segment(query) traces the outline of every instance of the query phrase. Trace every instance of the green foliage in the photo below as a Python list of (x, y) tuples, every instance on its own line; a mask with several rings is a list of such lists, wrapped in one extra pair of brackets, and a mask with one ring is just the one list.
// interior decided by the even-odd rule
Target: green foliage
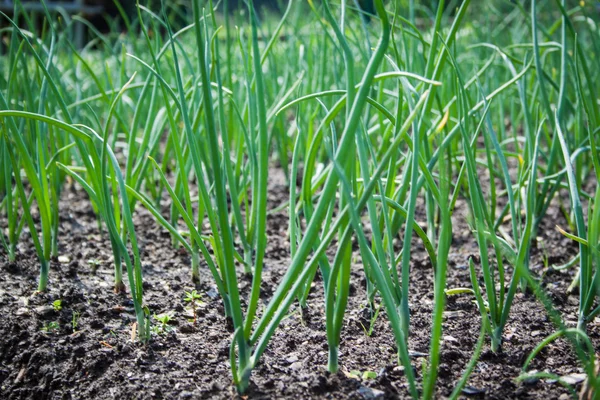
[(168, 324), (173, 318), (170, 313), (163, 313), (161, 314), (153, 314), (153, 318), (158, 324), (153, 324), (151, 329), (153, 334), (160, 335), (164, 335), (168, 333), (174, 329)]
[[(124, 265), (141, 341), (170, 330), (171, 314), (152, 315), (143, 299), (142, 259), (132, 218), (143, 207), (171, 237), (172, 244), (189, 254), (191, 281), (197, 289), (184, 294), (194, 316), (201, 302), (200, 277), (211, 279), (234, 330), (230, 354), (232, 378), (240, 394), (246, 390), (254, 368), (294, 302), (305, 308), (318, 271), (322, 279), (329, 372), (337, 372), (353, 273), (364, 274), (367, 286), (366, 304), (375, 311), (365, 333), (370, 336), (376, 319), (383, 314), (391, 326), (410, 397), (435, 398), (447, 295), (473, 296), (481, 316), (481, 331), (471, 360), (450, 398), (458, 398), (489, 336), (493, 352), (501, 349), (503, 332), (518, 291), (532, 291), (545, 307), (558, 332), (539, 346), (563, 336), (573, 342), (575, 352), (588, 374), (593, 375), (592, 349), (586, 348), (586, 325), (600, 313), (597, 296), (600, 288), (600, 159), (599, 155), (600, 109), (597, 99), (600, 70), (599, 25), (590, 4), (557, 0), (518, 2), (426, 1), (374, 2), (368, 19), (350, 2), (289, 0), (282, 16), (259, 18), (251, 0), (241, 10), (216, 11), (217, 3), (193, 0), (188, 16), (173, 2), (141, 3), (124, 23), (129, 28), (123, 35), (113, 20), (110, 33), (91, 32), (95, 40), (83, 49), (75, 48), (58, 17), (46, 14), (47, 28), (39, 33), (19, 8), (3, 34), (10, 38), (0, 66), (0, 188), (1, 246), (10, 261), (17, 261), (18, 243), (28, 232), (40, 263), (38, 291), (48, 290), (51, 263), (61, 241), (58, 204), (65, 185), (73, 183), (84, 189), (103, 233), (113, 248), (115, 292), (124, 292)], [(560, 268), (577, 268), (580, 306), (577, 331), (567, 329), (529, 268), (532, 250), (548, 210), (558, 200), (568, 203), (564, 233), (578, 248), (578, 256)], [(418, 378), (407, 347), (411, 336), (410, 296), (415, 239), (425, 249), (431, 268), (433, 305), (429, 355)], [(289, 265), (271, 297), (265, 300), (261, 288), (268, 248), (267, 223), (275, 211), (287, 211), (290, 253)], [(466, 214), (479, 255), (468, 260), (472, 288), (446, 288), (456, 222)], [(289, 187), (287, 204), (271, 205), (268, 190), (275, 166), (279, 166)], [(247, 298), (239, 289), (243, 273), (252, 277)], [(79, 312), (72, 311), (72, 331), (78, 330)], [(373, 379), (373, 372), (356, 373), (357, 378)], [(63, 306), (59, 299), (52, 304), (57, 313)], [(94, 272), (101, 262), (88, 260)]]
[(80, 312), (78, 311), (73, 311), (72, 314), (71, 324), (72, 332), (75, 333), (78, 331), (80, 315)]
[(195, 326), (196, 322), (197, 316), (196, 312), (198, 305), (202, 304), (201, 299), (201, 295), (195, 290), (193, 290), (189, 292), (185, 292), (185, 294), (184, 301), (188, 303), (189, 303), (193, 316), (193, 323)]
[(60, 328), (59, 322), (53, 321), (51, 322), (44, 322), (43, 327), (42, 325), (41, 331), (48, 333), (57, 334)]

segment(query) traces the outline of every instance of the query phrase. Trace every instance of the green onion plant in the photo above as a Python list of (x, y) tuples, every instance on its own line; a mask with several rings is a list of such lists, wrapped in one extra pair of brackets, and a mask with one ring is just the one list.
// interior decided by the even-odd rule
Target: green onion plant
[[(140, 207), (147, 210), (172, 241), (188, 253), (191, 281), (198, 293), (215, 285), (232, 330), (230, 361), (233, 383), (242, 394), (282, 320), (297, 306), (304, 311), (314, 304), (313, 288), (322, 286), (329, 373), (337, 373), (346, 361), (342, 357), (352, 276), (357, 273), (365, 277), (364, 306), (389, 321), (410, 397), (429, 399), (448, 394), (436, 392), (448, 291), (473, 294), (481, 317), (481, 330), (472, 357), (450, 397), (458, 398), (488, 341), (492, 352), (501, 350), (502, 336), (518, 292), (533, 292), (555, 324), (557, 332), (542, 342), (532, 357), (557, 337), (567, 337), (595, 388), (595, 363), (585, 327), (599, 314), (600, 171), (599, 144), (600, 108), (597, 99), (600, 59), (597, 37), (600, 28), (586, 5), (560, 0), (532, 1), (529, 9), (519, 2), (437, 1), (432, 8), (414, 1), (389, 3), (373, 0), (373, 13), (350, 1), (286, 1), (277, 17), (250, 0), (237, 10), (230, 1), (192, 0), (187, 11), (179, 2), (137, 2), (133, 14), (115, 0), (121, 21), (107, 17), (108, 32), (101, 32), (83, 17), (45, 11), (41, 28), (17, 0), (12, 17), (2, 14), (1, 38), (8, 37), (0, 65), (0, 249), (11, 263), (19, 260), (19, 243), (28, 233), (40, 263), (39, 291), (51, 286), (51, 265), (61, 249), (61, 196), (66, 184), (82, 188), (114, 255), (114, 290), (131, 292), (140, 340), (150, 339), (150, 310), (144, 305), (141, 253), (135, 223)], [(572, 268), (579, 291), (578, 327), (566, 329), (537, 278), (534, 262), (549, 210), (556, 208), (565, 216), (559, 230), (577, 246), (577, 255), (559, 268)], [(428, 360), (418, 369), (411, 357), (411, 295), (414, 290), (414, 261), (423, 248), (433, 293)], [(468, 260), (472, 290), (448, 288), (458, 224), (465, 215), (479, 253)], [(262, 292), (264, 271), (270, 268), (268, 224), (281, 222), (288, 227), (289, 257), (285, 271), (269, 299)], [(288, 184), (285, 201), (275, 205), (269, 189), (276, 173)], [(87, 27), (89, 41), (80, 48), (74, 41), (74, 29), (79, 23)]]

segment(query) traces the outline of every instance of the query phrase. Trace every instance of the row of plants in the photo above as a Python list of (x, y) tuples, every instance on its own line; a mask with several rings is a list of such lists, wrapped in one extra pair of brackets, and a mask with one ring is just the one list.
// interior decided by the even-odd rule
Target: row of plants
[[(588, 5), (559, 0), (522, 3), (440, 1), (433, 10), (415, 3), (373, 1), (374, 15), (346, 1), (290, 1), (282, 6), (282, 16), (256, 12), (251, 0), (243, 10), (230, 10), (229, 3), (193, 0), (189, 3), (165, 2), (159, 10), (137, 4), (137, 16), (122, 13), (123, 32), (116, 21), (109, 20), (110, 33), (101, 33), (81, 17), (45, 12), (41, 28), (17, 1), (13, 16), (1, 15), (7, 25), (0, 30), (6, 46), (0, 66), (0, 180), (1, 248), (15, 261), (19, 240), (32, 239), (40, 262), (39, 292), (46, 290), (51, 280), (50, 261), (59, 254), (59, 200), (66, 181), (76, 182), (85, 192), (114, 254), (114, 290), (122, 293), (128, 283), (135, 310), (140, 342), (151, 339), (151, 311), (144, 305), (141, 260), (134, 222), (135, 210), (144, 207), (171, 236), (173, 245), (189, 252), (191, 280), (197, 284), (207, 268), (233, 326), (230, 357), (233, 382), (241, 393), (247, 389), (250, 377), (282, 319), (295, 303), (304, 308), (317, 273), (322, 279), (330, 373), (339, 370), (339, 352), (349, 294), (350, 276), (357, 255), (367, 283), (367, 303), (375, 313), (380, 302), (391, 327), (412, 398), (434, 398), (443, 332), (443, 314), (448, 293), (466, 292), (475, 299), (481, 314), (481, 333), (471, 360), (451, 397), (457, 398), (489, 337), (492, 352), (501, 351), (504, 330), (517, 291), (532, 291), (543, 304), (556, 327), (556, 334), (541, 342), (532, 357), (555, 338), (567, 337), (588, 375), (591, 388), (597, 386), (595, 353), (585, 326), (598, 315), (600, 203), (598, 141), (600, 110), (597, 97), (599, 64), (597, 16)], [(578, 255), (561, 267), (576, 269), (579, 292), (578, 327), (567, 327), (529, 268), (541, 223), (550, 207), (558, 203), (569, 224), (560, 231), (579, 245)], [(415, 374), (409, 353), (410, 329), (411, 256), (415, 238), (426, 249), (432, 269), (434, 301), (429, 358), (420, 378)], [(268, 302), (260, 298), (267, 242), (269, 169), (280, 164), (289, 184), (289, 200), (278, 208), (287, 210), (290, 258), (287, 270)], [(472, 236), (479, 248), (479, 261), (469, 260), (472, 289), (447, 287), (448, 259), (452, 244), (457, 199), (467, 199)], [(75, 25), (85, 23), (94, 38), (81, 50), (70, 41)], [(253, 276), (249, 293), (244, 299), (238, 286), (242, 273)], [(167, 199), (168, 213), (160, 206)]]

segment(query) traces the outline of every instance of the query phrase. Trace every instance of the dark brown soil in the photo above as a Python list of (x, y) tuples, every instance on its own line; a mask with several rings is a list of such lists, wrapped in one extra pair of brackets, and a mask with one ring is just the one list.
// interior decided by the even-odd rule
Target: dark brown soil
[[(145, 301), (153, 313), (173, 312), (172, 331), (155, 335), (147, 346), (131, 341), (131, 325), (135, 321), (131, 300), (125, 295), (115, 295), (112, 290), (112, 254), (107, 236), (99, 230), (87, 198), (81, 190), (67, 187), (61, 205), (61, 228), (60, 255), (66, 257), (52, 261), (48, 293), (36, 294), (38, 265), (29, 239), (20, 245), (17, 263), (8, 263), (6, 254), (0, 253), (0, 399), (66, 399), (77, 398), (124, 399), (229, 398), (236, 397), (229, 370), (229, 346), (231, 335), (222, 313), (222, 307), (208, 272), (204, 270), (199, 290), (203, 303), (198, 307), (196, 327), (190, 324), (183, 293), (192, 289), (189, 257), (184, 251), (173, 248), (168, 234), (157, 226), (149, 213), (139, 208), (136, 215), (137, 232), (143, 256)], [(352, 288), (340, 349), (341, 372), (333, 375), (326, 372), (327, 356), (321, 281), (317, 279), (310, 297), (308, 311), (303, 315), (295, 305), (272, 339), (259, 367), (253, 373), (247, 398), (321, 398), (340, 399), (407, 398), (408, 393), (402, 370), (398, 365), (394, 341), (384, 311), (379, 317), (370, 336), (366, 335), (365, 279), (360, 265), (355, 265), (351, 279)], [(503, 351), (497, 354), (490, 352), (488, 341), (464, 392), (465, 397), (496, 399), (526, 398), (537, 399), (565, 399), (568, 392), (558, 383), (545, 380), (523, 383), (516, 382), (524, 361), (534, 347), (554, 329), (540, 303), (531, 295), (518, 294), (506, 330)], [(447, 303), (437, 397), (442, 398), (450, 394), (471, 356), (480, 330), (480, 316), (472, 297), (465, 294), (450, 297)], [(547, 256), (551, 265), (564, 263), (577, 252), (576, 246), (553, 229), (556, 223), (567, 225), (561, 213), (553, 207), (538, 233), (539, 238), (531, 263), (535, 276), (543, 276), (542, 284), (569, 326), (576, 322), (577, 297), (565, 293), (573, 278), (573, 270), (559, 271), (544, 267), (543, 256)], [(411, 333), (409, 345), (418, 376), (429, 346), (433, 293), (433, 272), (422, 246), (415, 240), (412, 262), (411, 293)], [(448, 288), (470, 287), (467, 258), (477, 254), (477, 247), (466, 223), (466, 202), (457, 204), (454, 220), (454, 239), (448, 268)], [(287, 219), (285, 211), (269, 217), (269, 242), (264, 275), (263, 300), (267, 302), (289, 263), (289, 246), (286, 239)], [(537, 357), (531, 368), (563, 375), (583, 372), (568, 343), (558, 340)], [(270, 208), (280, 204), (287, 198), (287, 189), (280, 176), (272, 179)], [(589, 333), (595, 345), (600, 342), (599, 323), (589, 325)], [(356, 379), (350, 371), (372, 371), (378, 375), (372, 379)], [(251, 281), (241, 278), (241, 290), (246, 294)], [(62, 310), (54, 311), (52, 301), (62, 299)], [(57, 330), (43, 331), (52, 322), (58, 322)], [(75, 334), (72, 324), (74, 312), (79, 314)]]

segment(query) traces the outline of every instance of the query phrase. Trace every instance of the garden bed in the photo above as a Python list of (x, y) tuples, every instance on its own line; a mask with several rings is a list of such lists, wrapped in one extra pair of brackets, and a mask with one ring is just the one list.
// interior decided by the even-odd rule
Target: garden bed
[[(153, 334), (149, 345), (132, 342), (133, 306), (128, 295), (112, 293), (112, 253), (107, 235), (100, 231), (85, 192), (69, 184), (61, 198), (60, 257), (51, 263), (49, 292), (37, 293), (38, 262), (31, 240), (21, 242), (16, 263), (10, 263), (0, 249), (0, 399), (135, 398), (231, 398), (236, 396), (229, 365), (229, 346), (232, 335), (210, 275), (203, 269), (196, 323), (192, 323), (184, 293), (195, 289), (190, 278), (190, 260), (185, 251), (173, 248), (169, 234), (160, 228), (148, 212), (138, 207), (135, 219), (144, 269), (144, 299), (153, 314), (172, 313), (169, 329)], [(304, 313), (295, 304), (277, 331), (252, 376), (247, 398), (408, 398), (402, 367), (398, 367), (395, 344), (383, 307), (369, 335), (370, 315), (365, 303), (365, 280), (361, 265), (353, 265), (350, 295), (340, 346), (340, 373), (333, 375), (327, 372), (327, 344), (324, 326), (322, 281), (317, 277)], [(506, 326), (502, 351), (494, 355), (487, 342), (463, 393), (467, 397), (497, 399), (521, 398), (544, 399), (567, 399), (569, 392), (558, 383), (550, 380), (516, 381), (526, 358), (542, 339), (555, 331), (543, 308), (533, 295), (518, 293)], [(575, 270), (556, 271), (544, 265), (544, 258), (552, 265), (564, 263), (577, 253), (577, 245), (556, 231), (554, 225), (567, 225), (557, 207), (550, 209), (538, 233), (537, 243), (532, 250), (532, 270), (569, 326), (576, 323), (578, 297), (566, 294)], [(472, 355), (480, 330), (480, 316), (471, 294), (449, 296), (444, 319), (444, 333), (437, 397), (449, 396)], [(415, 239), (411, 258), (411, 331), (409, 346), (417, 376), (428, 352), (433, 299), (433, 272), (423, 246)], [(449, 262), (447, 288), (470, 287), (468, 257), (478, 255), (478, 248), (466, 222), (467, 204), (459, 199), (453, 218), (453, 240)], [(266, 303), (290, 263), (285, 210), (268, 217), (268, 242), (261, 298)], [(560, 340), (549, 345), (535, 360), (530, 368), (566, 376), (580, 388), (584, 375), (568, 342)], [(288, 190), (281, 173), (275, 170), (270, 179), (269, 210), (287, 200)], [(600, 323), (592, 322), (587, 330), (595, 346), (600, 344)], [(247, 296), (252, 278), (241, 278), (241, 293)]]

